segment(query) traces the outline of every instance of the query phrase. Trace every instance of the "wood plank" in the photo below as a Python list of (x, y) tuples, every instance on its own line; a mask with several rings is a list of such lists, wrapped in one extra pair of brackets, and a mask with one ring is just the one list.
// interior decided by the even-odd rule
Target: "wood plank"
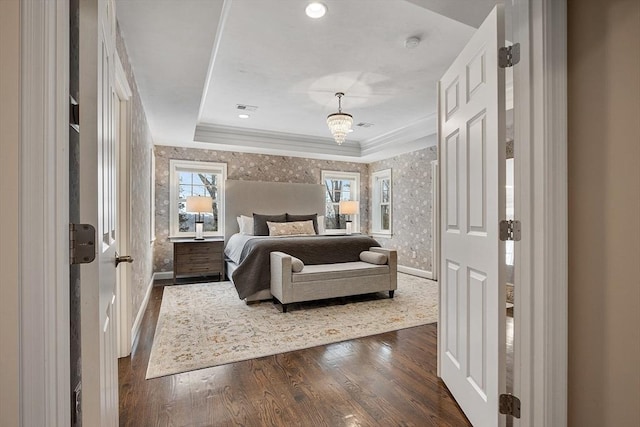
[(466, 426), (470, 425), (442, 382), (436, 377), (436, 323), (338, 343), (149, 380), (144, 380), (162, 297), (162, 286), (156, 286), (153, 290), (132, 355), (119, 361), (120, 391), (120, 421), (122, 426), (192, 425), (197, 426), (295, 426), (380, 425), (422, 426)]

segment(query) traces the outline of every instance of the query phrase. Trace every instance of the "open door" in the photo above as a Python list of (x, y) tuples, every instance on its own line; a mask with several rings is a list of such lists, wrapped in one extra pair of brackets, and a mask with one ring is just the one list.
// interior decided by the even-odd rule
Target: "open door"
[(81, 280), (81, 302), (82, 426), (118, 426), (118, 392), (115, 300), (116, 302), (116, 227), (117, 191), (116, 102), (117, 98), (114, 86), (115, 30), (115, 0), (81, 0), (79, 4), (80, 12), (79, 88), (80, 126), (79, 192), (80, 221), (94, 226), (96, 230), (95, 251), (96, 257), (94, 262), (82, 265), (80, 272)]
[(505, 417), (499, 415), (499, 395), (505, 391), (505, 310), (504, 243), (499, 240), (499, 222), (505, 211), (505, 121), (504, 70), (498, 67), (498, 49), (504, 45), (504, 22), (502, 5), (497, 5), (489, 15), (439, 82), (439, 150), (441, 174), (441, 235), (439, 368), (441, 377), (470, 421), (475, 426), (505, 426)]

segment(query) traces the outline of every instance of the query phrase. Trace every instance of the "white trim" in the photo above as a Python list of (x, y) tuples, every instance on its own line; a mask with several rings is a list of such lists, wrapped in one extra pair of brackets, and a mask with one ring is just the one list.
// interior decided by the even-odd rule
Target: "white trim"
[(222, 179), (217, 184), (218, 196), (216, 200), (218, 207), (218, 232), (205, 232), (204, 237), (217, 237), (225, 235), (225, 188), (227, 176), (227, 163), (185, 160), (170, 159), (169, 171), (170, 177), (170, 195), (169, 199), (170, 207), (170, 211), (169, 238), (175, 238), (194, 237), (196, 232), (179, 232), (177, 228), (178, 208), (176, 203), (179, 193), (179, 180), (176, 175), (178, 169), (183, 170), (200, 170), (222, 175)]
[[(114, 87), (118, 104), (116, 110), (119, 114), (116, 118), (118, 136), (117, 155), (117, 184), (118, 210), (116, 219), (117, 229), (117, 241), (119, 255), (129, 255), (131, 250), (131, 162), (130, 158), (131, 136), (131, 111), (130, 100), (132, 93), (119, 54), (115, 51), (114, 58)], [(127, 357), (131, 352), (132, 335), (130, 327), (132, 320), (131, 275), (131, 264), (125, 263), (119, 266), (116, 272), (117, 276), (116, 324), (117, 330), (117, 349), (118, 357)]]
[(431, 236), (432, 270), (433, 280), (438, 280), (440, 259), (439, 255), (440, 241), (440, 228), (439, 223), (440, 217), (439, 194), (440, 194), (439, 183), (439, 173), (438, 160), (433, 160), (431, 163), (432, 185), (431, 194), (432, 209), (431, 220)]
[(436, 133), (437, 127), (437, 111), (431, 114), (405, 126), (367, 140), (361, 142), (361, 156), (366, 156), (378, 153), (392, 146), (396, 147)]
[(429, 271), (415, 268), (406, 266), (398, 265), (397, 267), (397, 271), (403, 273), (432, 280), (436, 280), (434, 278), (433, 272)]
[(119, 96), (121, 100), (128, 101), (132, 96), (132, 91), (128, 82), (125, 70), (124, 69), (119, 54), (116, 52), (114, 56), (115, 58), (115, 86)]
[(254, 153), (258, 148), (272, 152), (287, 153), (288, 156), (294, 153), (306, 154), (310, 152), (342, 156), (360, 157), (361, 153), (360, 145), (353, 141), (346, 141), (341, 145), (336, 144), (334, 140), (328, 137), (316, 137), (290, 133), (261, 130), (263, 131), (236, 127), (198, 124), (195, 131), (194, 141), (215, 144), (220, 144), (233, 147), (232, 150), (237, 150), (244, 147)]
[[(393, 233), (393, 188), (392, 169), (388, 168), (371, 173), (371, 216), (371, 230), (372, 235), (390, 238)], [(381, 222), (380, 208), (381, 204), (380, 189), (378, 186), (378, 180), (382, 181), (382, 180), (388, 179), (389, 183), (389, 200), (388, 204), (389, 208), (389, 230), (384, 230), (380, 228)]]
[(149, 233), (150, 245), (153, 245), (156, 239), (155, 228), (155, 217), (156, 213), (155, 202), (155, 198), (156, 190), (155, 192), (156, 182), (156, 173), (155, 175), (156, 161), (155, 150), (153, 146), (150, 149), (150, 208), (149, 206), (150, 214), (150, 226)]
[(68, 60), (69, 8), (66, 0), (47, 2), (21, 2), (21, 142), (21, 178), (20, 225), (21, 253), (20, 257), (21, 329), (20, 405), (21, 425), (34, 425), (45, 426), (70, 424), (70, 384), (69, 287), (69, 270), (68, 225), (69, 221), (68, 162), (68, 85), (69, 79)]
[[(352, 172), (328, 170), (321, 170), (321, 183), (326, 189), (326, 185), (325, 181), (327, 178), (332, 179), (355, 180), (355, 189), (352, 189), (350, 200), (359, 201), (359, 206), (362, 202), (360, 195), (361, 176), (360, 172)], [(353, 227), (352, 232), (357, 234), (361, 232), (360, 223), (360, 218), (361, 214), (359, 213), (352, 219)], [(325, 206), (325, 234), (329, 235), (334, 234), (340, 234), (344, 233), (346, 229), (330, 229), (326, 228), (327, 223), (326, 208)], [(362, 206), (360, 208), (360, 212), (363, 212)]]
[[(531, 275), (530, 297), (528, 301), (521, 297), (529, 312), (530, 328), (524, 336), (531, 334), (528, 346), (529, 354), (523, 354), (522, 368), (529, 367), (531, 391), (527, 405), (531, 405), (530, 425), (543, 427), (562, 426), (567, 425), (567, 376), (568, 321), (567, 316), (568, 299), (567, 214), (567, 91), (566, 76), (567, 39), (566, 30), (566, 0), (544, 0), (530, 3), (531, 36), (531, 130), (530, 175), (522, 178), (522, 186), (530, 188), (532, 205), (522, 207), (522, 214), (526, 213), (530, 221), (526, 236), (530, 244), (526, 255), (522, 247), (521, 266), (526, 266), (531, 259), (530, 269), (521, 271), (521, 279), (526, 273)], [(528, 161), (523, 158), (520, 163)]]
[(173, 271), (168, 271), (166, 272), (155, 272), (153, 275), (153, 280), (169, 280), (173, 279)]
[(130, 331), (130, 335), (131, 339), (130, 346), (132, 348), (138, 336), (140, 329), (141, 323), (148, 305), (155, 278), (155, 273), (151, 278), (146, 290), (145, 295), (142, 302), (134, 321)]

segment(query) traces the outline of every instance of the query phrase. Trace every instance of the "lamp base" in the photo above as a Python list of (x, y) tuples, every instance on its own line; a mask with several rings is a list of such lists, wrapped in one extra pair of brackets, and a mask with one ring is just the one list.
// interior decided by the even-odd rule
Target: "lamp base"
[(203, 231), (204, 222), (196, 222), (195, 225), (195, 236), (194, 240), (204, 240)]
[(346, 233), (347, 235), (351, 235), (352, 233), (352, 223), (351, 221), (347, 221), (346, 224)]

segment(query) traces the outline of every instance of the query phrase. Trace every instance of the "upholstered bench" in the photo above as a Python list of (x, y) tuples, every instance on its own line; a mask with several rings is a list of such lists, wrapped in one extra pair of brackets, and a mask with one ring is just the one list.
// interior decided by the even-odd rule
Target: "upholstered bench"
[(394, 297), (394, 292), (397, 288), (397, 254), (395, 250), (373, 247), (361, 254), (360, 261), (331, 264), (309, 265), (304, 265), (300, 260), (282, 252), (271, 252), (270, 256), (271, 268), (271, 293), (276, 300), (282, 304), (283, 313), (287, 311), (287, 305), (292, 303), (357, 295), (384, 291), (388, 291), (390, 298)]

